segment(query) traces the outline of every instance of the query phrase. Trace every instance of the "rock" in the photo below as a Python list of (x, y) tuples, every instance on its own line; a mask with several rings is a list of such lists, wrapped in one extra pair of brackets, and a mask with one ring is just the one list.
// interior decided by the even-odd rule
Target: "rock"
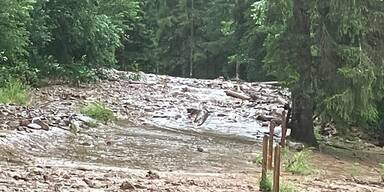
[(262, 122), (261, 126), (264, 127), (268, 127), (269, 126), (269, 122)]
[(8, 126), (12, 128), (16, 128), (19, 127), (20, 123), (16, 121), (10, 121), (8, 124)]
[(87, 116), (82, 115), (78, 115), (77, 118), (79, 120), (86, 123), (90, 123), (96, 121), (92, 118)]
[(32, 124), (36, 124), (40, 126), (41, 128), (41, 129), (45, 130), (49, 130), (49, 125), (45, 122), (43, 121), (39, 118), (33, 118), (32, 123)]
[(305, 147), (304, 144), (296, 142), (288, 141), (287, 142), (287, 146), (291, 149), (293, 149), (297, 151), (302, 151), (304, 148)]
[(123, 190), (135, 190), (135, 186), (131, 183), (128, 181), (123, 182), (120, 186), (120, 189)]
[(200, 152), (204, 152), (204, 149), (200, 147), (197, 147), (197, 151)]
[(28, 124), (27, 127), (31, 129), (41, 129), (43, 128), (39, 125), (35, 123), (30, 123), (32, 124)]
[(24, 119), (20, 121), (20, 126), (29, 126), (27, 125), (31, 123), (31, 121), (27, 119)]
[(94, 188), (96, 187), (96, 185), (92, 180), (85, 178), (82, 180), (89, 186), (87, 187)]
[(146, 177), (150, 179), (159, 179), (160, 177), (158, 174), (152, 171), (148, 171)]

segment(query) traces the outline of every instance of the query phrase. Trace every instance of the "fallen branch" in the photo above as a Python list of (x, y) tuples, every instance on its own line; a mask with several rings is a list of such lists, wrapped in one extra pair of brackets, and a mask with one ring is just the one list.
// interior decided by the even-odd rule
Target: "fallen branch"
[(251, 98), (250, 96), (242, 94), (243, 93), (233, 92), (235, 91), (226, 90), (225, 92), (227, 96), (229, 96), (243, 100), (250, 100)]

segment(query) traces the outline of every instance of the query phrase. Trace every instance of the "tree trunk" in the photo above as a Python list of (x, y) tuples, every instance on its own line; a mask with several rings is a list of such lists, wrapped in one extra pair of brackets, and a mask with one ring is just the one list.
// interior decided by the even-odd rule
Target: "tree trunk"
[(317, 146), (317, 142), (314, 134), (313, 115), (313, 107), (314, 103), (312, 97), (306, 94), (297, 92), (298, 91), (294, 91), (292, 94), (292, 126), (293, 124), (292, 132), (292, 136), (295, 140), (308, 144), (312, 146)]
[(291, 29), (295, 38), (294, 41), (295, 61), (296, 71), (300, 74), (300, 78), (297, 87), (294, 88), (292, 92), (292, 122), (293, 126), (292, 133), (292, 137), (298, 141), (314, 146), (317, 146), (316, 138), (314, 134), (313, 115), (314, 98), (311, 96), (312, 90), (312, 67), (313, 63), (310, 48), (310, 19), (306, 5), (306, 0), (294, 0), (293, 15), (293, 25)]

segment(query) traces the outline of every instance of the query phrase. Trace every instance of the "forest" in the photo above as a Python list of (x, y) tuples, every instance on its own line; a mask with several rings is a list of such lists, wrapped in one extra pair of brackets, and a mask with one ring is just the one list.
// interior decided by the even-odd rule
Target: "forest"
[(27, 91), (48, 86), (53, 82), (64, 82), (65, 85), (76, 86), (95, 83), (106, 78), (105, 69), (188, 78), (203, 79), (215, 79), (221, 77), (228, 81), (247, 82), (269, 82), (276, 81), (291, 93), (291, 120), (289, 125), (292, 129), (291, 137), (296, 141), (315, 147), (319, 146), (317, 127), (331, 124), (342, 137), (350, 137), (350, 132), (357, 129), (362, 139), (379, 147), (384, 147), (384, 0), (179, 0), (0, 0), (0, 103), (13, 103), (7, 100), (6, 92), (15, 84), (25, 87)]
[(91, 81), (100, 75), (98, 69), (114, 67), (123, 70), (139, 71), (185, 77), (212, 78), (223, 76), (228, 79), (237, 77), (246, 81), (279, 80), (292, 90), (293, 110), (293, 119), (303, 113), (307, 116), (295, 121), (297, 127), (307, 127), (294, 133), (299, 139), (314, 143), (311, 127), (312, 115), (316, 115), (323, 121), (332, 121), (341, 126), (358, 126), (384, 142), (384, 40), (384, 3), (380, 0), (370, 0), (352, 1), (346, 0), (312, 1), (288, 1), (274, 0), (266, 1), (238, 0), (234, 1), (226, 0), (205, 1), (201, 0), (164, 0), (146, 1), (118, 0), (114, 1), (92, 0), (79, 1), (75, 0), (18, 0), (2, 0), (0, 7), (1, 18), (0, 39), (1, 68), (0, 85), (14, 77), (30, 85), (37, 85), (44, 78), (66, 78), (70, 80)]

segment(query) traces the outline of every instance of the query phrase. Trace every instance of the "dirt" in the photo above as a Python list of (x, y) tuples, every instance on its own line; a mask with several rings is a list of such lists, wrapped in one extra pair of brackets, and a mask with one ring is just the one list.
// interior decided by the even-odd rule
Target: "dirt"
[[(72, 132), (68, 129), (51, 122), (49, 130), (11, 129), (0, 131), (0, 191), (229, 191), (258, 191), (258, 182), (261, 170), (260, 165), (255, 162), (261, 148), (258, 136), (266, 130), (256, 118), (256, 113), (265, 112), (282, 107), (277, 103), (257, 104), (228, 97), (222, 94), (226, 89), (234, 89), (234, 83), (228, 82), (175, 78), (163, 76), (157, 77), (152, 75), (147, 78), (167, 82), (159, 85), (150, 80), (144, 82), (134, 83), (124, 80), (105, 81), (96, 85), (89, 85), (83, 88), (76, 88), (64, 86), (53, 86), (33, 91), (33, 102), (29, 110), (36, 114), (47, 116), (47, 122), (62, 113), (77, 113), (79, 107), (84, 103), (96, 100), (107, 104), (122, 120), (112, 124), (100, 125), (96, 128), (82, 127), (76, 132)], [(313, 173), (307, 176), (293, 175), (283, 171), (282, 178), (284, 183), (290, 182), (299, 191), (384, 191), (384, 185), (380, 181), (377, 165), (372, 163), (314, 152), (310, 160), (313, 167)], [(184, 109), (191, 106), (197, 107), (203, 100), (214, 112), (203, 126), (197, 126), (189, 118)], [(3, 121), (12, 122), (12, 118), (21, 118), (23, 111), (17, 111), (1, 117)], [(266, 93), (277, 94), (278, 90), (273, 87), (261, 85)], [(181, 90), (186, 87), (191, 91), (182, 94)], [(9, 105), (4, 108), (15, 108)], [(1, 122), (4, 126), (10, 124)]]

